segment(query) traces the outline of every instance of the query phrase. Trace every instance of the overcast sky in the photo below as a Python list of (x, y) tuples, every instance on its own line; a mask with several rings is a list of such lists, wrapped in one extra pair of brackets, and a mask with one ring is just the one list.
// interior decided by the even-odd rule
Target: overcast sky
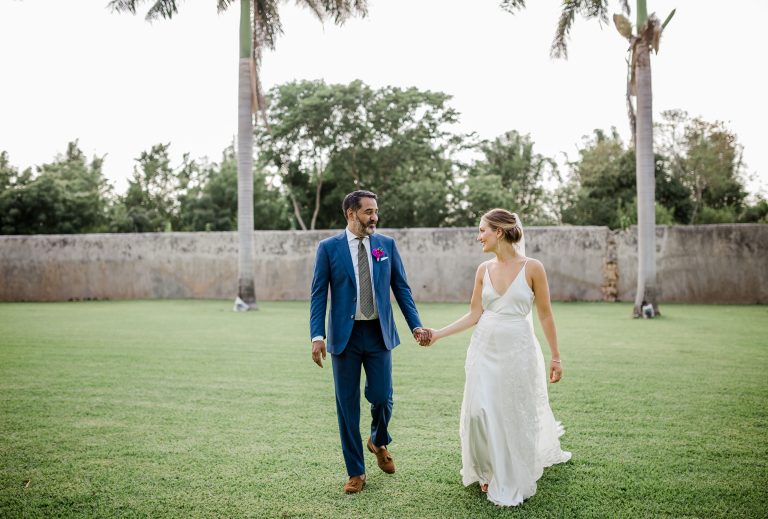
[[(217, 161), (236, 133), (238, 34), (238, 5), (217, 16), (214, 0), (181, 0), (179, 16), (171, 21), (144, 22), (143, 15), (113, 14), (106, 9), (107, 0), (0, 0), (0, 150), (9, 151), (11, 164), (23, 168), (51, 161), (74, 138), (88, 155), (106, 156), (105, 175), (120, 193), (124, 191), (138, 155), (158, 142), (170, 143), (175, 166), (184, 152)], [(529, 8), (513, 16), (499, 9), (499, 0), (369, 0), (369, 17), (351, 20), (344, 26), (322, 25), (307, 11), (286, 2), (281, 11), (285, 33), (274, 52), (265, 53), (262, 74), (265, 89), (295, 79), (322, 79), (332, 84), (360, 79), (371, 86), (410, 86), (448, 93), (461, 116), (456, 132), (476, 132), (481, 138), (493, 138), (511, 129), (530, 134), (540, 154), (574, 158), (583, 136), (598, 128), (616, 127), (625, 139), (629, 136), (625, 106), (626, 43), (613, 27), (578, 19), (572, 32), (568, 61), (549, 59), (549, 49), (560, 6), (559, 0), (529, 1)], [(654, 118), (663, 110), (679, 108), (708, 120), (724, 120), (743, 146), (751, 192), (768, 189), (768, 146), (762, 141), (766, 117), (764, 66), (764, 25), (768, 17), (768, 1), (742, 0), (726, 4), (712, 0), (648, 0), (649, 8), (663, 19), (675, 7), (678, 11), (663, 35), (659, 54), (653, 57)]]

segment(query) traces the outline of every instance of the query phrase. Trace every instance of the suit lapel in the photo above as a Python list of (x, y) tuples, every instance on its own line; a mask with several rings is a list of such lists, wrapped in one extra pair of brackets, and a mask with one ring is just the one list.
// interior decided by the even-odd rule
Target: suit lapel
[[(376, 261), (375, 255), (372, 259), (373, 270), (372, 281), (377, 294), (378, 292), (378, 287), (379, 283), (377, 282), (381, 271), (380, 261)], [(379, 240), (375, 234), (370, 237), (370, 248), (372, 254), (373, 250), (380, 247)]]
[(352, 262), (350, 248), (347, 239), (346, 232), (342, 232), (338, 237), (337, 244), (337, 252), (341, 257), (341, 261), (345, 271), (347, 272), (354, 285), (356, 282), (353, 263)]

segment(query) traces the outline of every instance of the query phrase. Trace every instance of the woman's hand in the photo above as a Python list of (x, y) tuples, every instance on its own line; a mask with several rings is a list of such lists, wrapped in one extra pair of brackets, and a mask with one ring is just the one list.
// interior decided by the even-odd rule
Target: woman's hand
[(561, 362), (558, 358), (557, 360), (554, 359), (550, 361), (549, 379), (551, 383), (555, 383), (562, 379), (563, 372)]
[(430, 328), (426, 328), (428, 334), (425, 340), (420, 341), (420, 345), (424, 347), (429, 347), (433, 345), (437, 341), (439, 337), (437, 335), (437, 330)]

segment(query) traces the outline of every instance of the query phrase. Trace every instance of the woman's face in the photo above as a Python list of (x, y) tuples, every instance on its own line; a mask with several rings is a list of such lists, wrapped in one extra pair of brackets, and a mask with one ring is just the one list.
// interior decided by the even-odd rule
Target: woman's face
[(482, 248), (483, 252), (492, 252), (497, 248), (500, 233), (499, 230), (495, 231), (494, 232), (486, 221), (481, 219), (479, 227), (478, 235), (476, 239), (478, 241), (482, 244)]

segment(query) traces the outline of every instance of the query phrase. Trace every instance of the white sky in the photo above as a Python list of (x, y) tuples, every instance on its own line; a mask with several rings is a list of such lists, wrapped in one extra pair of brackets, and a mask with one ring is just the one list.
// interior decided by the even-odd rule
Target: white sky
[[(0, 0), (0, 150), (9, 151), (11, 163), (20, 168), (50, 162), (74, 138), (88, 155), (106, 155), (105, 176), (122, 193), (137, 156), (158, 142), (170, 142), (175, 165), (184, 152), (217, 161), (236, 133), (238, 9), (237, 2), (226, 14), (216, 15), (214, 0), (181, 0), (179, 16), (170, 21), (145, 22), (143, 15), (113, 14), (106, 9), (107, 0)], [(572, 32), (568, 62), (548, 58), (560, 4), (557, 0), (529, 0), (529, 7), (513, 16), (499, 9), (500, 0), (369, 0), (369, 17), (352, 20), (340, 29), (328, 22), (324, 27), (307, 11), (287, 2), (281, 10), (285, 32), (275, 52), (265, 53), (262, 74), (265, 89), (295, 79), (322, 79), (330, 83), (347, 83), (357, 78), (374, 87), (391, 85), (441, 91), (454, 96), (451, 105), (462, 114), (457, 131), (476, 132), (481, 138), (493, 138), (511, 129), (531, 134), (537, 152), (562, 159), (564, 151), (573, 159), (583, 136), (595, 129), (615, 126), (626, 140), (628, 136), (625, 102), (626, 43), (613, 27), (578, 19)], [(711, 0), (649, 0), (649, 9), (664, 19), (673, 7), (678, 10), (663, 36), (659, 55), (653, 58), (654, 114), (677, 107), (710, 120), (724, 120), (744, 147), (751, 192), (768, 190), (768, 148), (761, 137), (767, 114), (760, 53), (765, 50), (764, 29), (768, 6), (764, 0), (741, 0), (733, 5)]]

